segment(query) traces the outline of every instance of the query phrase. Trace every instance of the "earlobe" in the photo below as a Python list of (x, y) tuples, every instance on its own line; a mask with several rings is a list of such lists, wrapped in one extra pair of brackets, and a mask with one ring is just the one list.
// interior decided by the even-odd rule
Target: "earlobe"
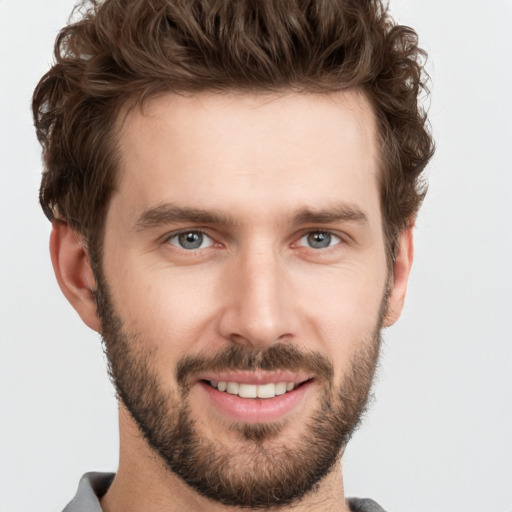
[(65, 222), (55, 219), (52, 224), (52, 230), (50, 238), (50, 251), (53, 268), (59, 285), (64, 295), (86, 324), (92, 329), (99, 332), (100, 326), (96, 311), (96, 306), (92, 291), (96, 285), (94, 277), (86, 250), (73, 229)]
[(386, 327), (393, 325), (399, 318), (404, 305), (409, 277), (412, 265), (414, 249), (413, 246), (413, 226), (412, 226), (401, 232), (398, 238), (398, 251), (393, 266), (393, 274), (391, 277), (392, 282), (390, 283), (392, 288), (388, 303), (387, 312), (383, 324)]

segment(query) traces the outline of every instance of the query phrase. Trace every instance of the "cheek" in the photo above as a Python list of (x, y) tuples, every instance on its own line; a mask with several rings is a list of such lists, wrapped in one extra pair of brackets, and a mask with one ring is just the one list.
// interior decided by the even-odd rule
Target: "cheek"
[(353, 264), (344, 268), (330, 269), (310, 275), (308, 279), (304, 279), (300, 290), (295, 290), (300, 302), (299, 309), (303, 320), (303, 325), (308, 325), (315, 330), (314, 336), (322, 345), (321, 350), (327, 351), (335, 359), (349, 359), (362, 343), (372, 339), (379, 321), (379, 315), (385, 291), (386, 271), (370, 271), (368, 265), (358, 264)]
[[(125, 264), (112, 271), (109, 280), (112, 296), (117, 312), (123, 320), (126, 330), (137, 334), (148, 349), (157, 351), (160, 358), (170, 358), (174, 361), (194, 350), (194, 346), (211, 337), (210, 325), (215, 313), (215, 302), (210, 291), (215, 287), (215, 277), (209, 272), (185, 272), (159, 266), (143, 265), (139, 267), (131, 265), (127, 259)], [(130, 275), (129, 280), (124, 276)]]

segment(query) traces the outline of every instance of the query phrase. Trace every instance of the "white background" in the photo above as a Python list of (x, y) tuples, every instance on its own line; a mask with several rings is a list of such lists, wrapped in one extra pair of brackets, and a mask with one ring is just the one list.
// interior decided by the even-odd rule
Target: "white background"
[[(512, 512), (512, 65), (512, 0), (391, 0), (392, 11), (401, 23), (414, 26), (430, 55), (429, 70), (433, 80), (431, 114), (438, 150), (430, 169), (430, 190), (416, 228), (416, 258), (406, 309), (398, 325), (386, 332), (383, 362), (376, 388), (376, 402), (348, 449), (344, 466), (347, 494), (373, 497), (391, 512)], [(32, 90), (51, 62), (52, 42), (71, 10), (73, 0), (0, 0), (0, 155), (0, 245), (0, 391), (0, 512), (60, 511), (74, 493), (81, 473), (91, 470), (115, 470), (118, 450), (116, 404), (107, 378), (98, 335), (88, 330), (63, 298), (54, 279), (47, 247), (50, 226), (37, 205), (37, 194), (41, 164), (29, 108)]]

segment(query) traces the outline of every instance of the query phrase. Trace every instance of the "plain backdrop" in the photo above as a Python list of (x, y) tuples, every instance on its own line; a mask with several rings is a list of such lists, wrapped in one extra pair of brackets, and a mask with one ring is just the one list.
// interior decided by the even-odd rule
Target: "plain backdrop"
[[(392, 12), (401, 23), (414, 26), (430, 56), (428, 67), (433, 82), (430, 115), (438, 151), (429, 169), (430, 189), (416, 227), (416, 256), (406, 308), (398, 324), (385, 332), (384, 352), (375, 392), (375, 403), (346, 451), (344, 468), (347, 495), (370, 496), (391, 512), (512, 512), (512, 60), (512, 0), (391, 0)], [(86, 328), (59, 292), (51, 267), (48, 250), (49, 224), (38, 207), (37, 193), (41, 170), (40, 149), (34, 134), (29, 106), (32, 90), (49, 65), (54, 38), (71, 11), (73, 0), (0, 0), (0, 177), (0, 337), (0, 512), (60, 511), (74, 494), (80, 475), (89, 470), (112, 471), (116, 468), (118, 449), (116, 402), (108, 379), (98, 336)]]

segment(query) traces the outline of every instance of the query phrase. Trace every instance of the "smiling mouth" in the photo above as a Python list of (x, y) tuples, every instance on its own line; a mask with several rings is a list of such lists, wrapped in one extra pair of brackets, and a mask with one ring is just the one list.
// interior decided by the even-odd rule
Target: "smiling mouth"
[(253, 398), (267, 399), (286, 394), (308, 381), (302, 382), (285, 382), (258, 384), (253, 384), (234, 382), (216, 381), (210, 380), (204, 382), (213, 388), (219, 391), (238, 396), (242, 398)]

